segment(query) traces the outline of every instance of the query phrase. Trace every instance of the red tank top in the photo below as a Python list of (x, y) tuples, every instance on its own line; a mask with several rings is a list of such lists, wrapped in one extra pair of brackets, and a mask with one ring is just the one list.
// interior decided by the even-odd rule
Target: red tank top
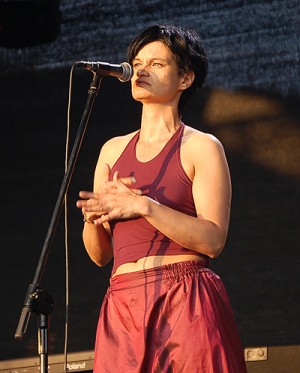
[[(120, 177), (133, 176), (137, 179), (134, 187), (142, 190), (143, 194), (148, 196), (169, 207), (177, 210), (188, 215), (196, 217), (196, 212), (192, 194), (192, 183), (182, 167), (180, 156), (180, 150), (181, 142), (184, 130), (184, 125), (182, 124), (158, 155), (148, 162), (141, 162), (136, 159), (136, 145), (139, 138), (140, 131), (132, 138), (117, 161), (112, 168), (111, 173), (111, 177), (115, 171), (119, 171)], [(197, 254), (196, 252), (183, 247), (172, 241), (156, 229), (143, 217), (132, 219), (111, 222), (114, 246), (114, 265), (113, 272), (122, 264), (130, 262), (134, 262), (143, 257), (162, 255)]]

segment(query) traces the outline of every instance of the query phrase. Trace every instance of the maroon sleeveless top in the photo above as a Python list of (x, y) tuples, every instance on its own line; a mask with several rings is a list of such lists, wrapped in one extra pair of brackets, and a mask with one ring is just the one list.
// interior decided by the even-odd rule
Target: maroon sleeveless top
[[(158, 155), (148, 162), (141, 162), (136, 159), (136, 145), (139, 138), (140, 131), (131, 139), (121, 155), (112, 168), (111, 173), (111, 178), (115, 171), (119, 171), (120, 177), (134, 176), (136, 180), (134, 187), (142, 190), (143, 194), (148, 196), (162, 204), (191, 216), (197, 217), (192, 194), (192, 183), (182, 167), (180, 156), (180, 150), (181, 142), (185, 126), (182, 124)], [(118, 220), (110, 223), (113, 235), (114, 249), (114, 265), (113, 272), (122, 264), (130, 262), (134, 262), (141, 258), (149, 256), (185, 254), (197, 254), (197, 252), (184, 248), (171, 240), (160, 232), (142, 217), (125, 220)]]

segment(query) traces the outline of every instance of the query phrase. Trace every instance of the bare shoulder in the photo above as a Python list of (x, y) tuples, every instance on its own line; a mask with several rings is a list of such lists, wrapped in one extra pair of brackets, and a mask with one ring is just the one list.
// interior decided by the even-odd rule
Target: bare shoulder
[(183, 136), (181, 150), (181, 162), (185, 171), (191, 180), (193, 180), (198, 170), (200, 174), (206, 173), (208, 169), (212, 171), (216, 168), (214, 167), (227, 169), (227, 162), (224, 150), (222, 144), (215, 136), (198, 130), (188, 126), (185, 126), (185, 130)]
[(202, 157), (200, 156), (206, 157), (215, 153), (224, 153), (224, 149), (222, 143), (214, 135), (200, 131), (189, 126), (185, 126), (185, 131), (183, 137), (182, 147), (183, 151), (189, 153), (190, 155), (193, 153), (197, 154), (197, 158)]
[(107, 163), (111, 168), (117, 160), (118, 159), (129, 142), (134, 136), (138, 131), (136, 131), (129, 134), (121, 136), (114, 137), (109, 140), (105, 143), (104, 144), (101, 149), (98, 162), (105, 163)]

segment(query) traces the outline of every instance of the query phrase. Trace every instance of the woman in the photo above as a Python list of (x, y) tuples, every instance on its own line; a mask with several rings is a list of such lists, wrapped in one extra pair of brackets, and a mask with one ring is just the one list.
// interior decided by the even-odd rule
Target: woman
[(231, 195), (231, 184), (226, 158), (221, 144), (216, 138), (185, 125), (181, 120), (183, 110), (188, 100), (197, 88), (201, 88), (207, 75), (207, 60), (201, 39), (196, 32), (171, 25), (158, 25), (147, 28), (134, 39), (128, 48), (128, 62), (133, 65), (132, 92), (133, 98), (143, 104), (140, 130), (108, 141), (101, 149), (95, 173), (94, 192), (80, 192), (81, 200), (76, 203), (84, 215), (83, 239), (88, 254), (97, 265), (102, 266), (114, 258), (111, 282), (101, 308), (96, 340), (94, 367), (94, 372), (197, 372), (238, 373), (246, 371), (242, 348), (227, 295), (220, 278), (208, 268), (209, 258), (216, 258), (221, 252), (225, 243), (229, 222)]

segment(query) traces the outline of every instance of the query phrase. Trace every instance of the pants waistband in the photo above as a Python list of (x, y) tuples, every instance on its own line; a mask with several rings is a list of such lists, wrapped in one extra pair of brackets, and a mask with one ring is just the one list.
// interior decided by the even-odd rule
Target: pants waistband
[(160, 280), (161, 281), (180, 281), (188, 276), (200, 275), (199, 274), (204, 271), (210, 271), (204, 263), (196, 261), (184, 261), (182, 262), (172, 263), (148, 269), (118, 275), (111, 278), (110, 283), (110, 287), (115, 290), (120, 290), (123, 288), (134, 287), (143, 285)]

